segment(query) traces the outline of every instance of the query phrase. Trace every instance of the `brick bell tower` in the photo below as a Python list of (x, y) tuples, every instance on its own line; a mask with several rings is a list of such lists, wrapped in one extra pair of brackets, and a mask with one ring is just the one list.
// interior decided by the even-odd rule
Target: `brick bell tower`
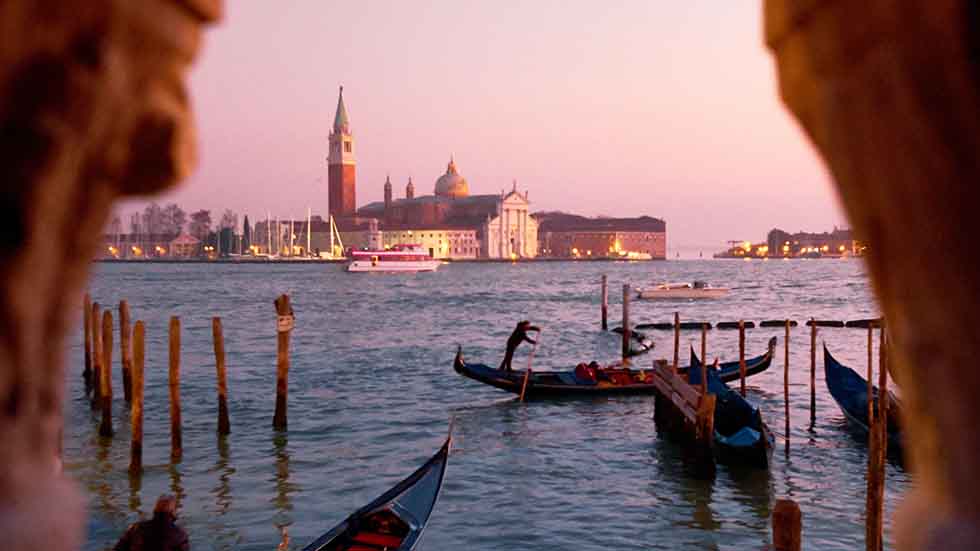
[(337, 218), (348, 216), (354, 216), (356, 212), (355, 189), (355, 172), (356, 162), (354, 154), (354, 141), (350, 129), (349, 121), (343, 98), (343, 89), (341, 85), (335, 118), (332, 131), (329, 136), (328, 173), (328, 186), (329, 214)]

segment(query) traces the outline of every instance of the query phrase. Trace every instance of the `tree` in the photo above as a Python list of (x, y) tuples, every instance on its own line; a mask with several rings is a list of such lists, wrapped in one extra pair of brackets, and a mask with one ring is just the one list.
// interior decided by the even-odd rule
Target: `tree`
[(142, 229), (145, 235), (158, 235), (164, 232), (163, 210), (156, 202), (152, 202), (144, 208), (142, 215)]
[(164, 208), (162, 212), (163, 227), (162, 232), (167, 235), (176, 236), (181, 232), (186, 222), (187, 217), (185, 212), (175, 203), (171, 203)]
[(229, 229), (233, 230), (237, 229), (238, 223), (238, 218), (236, 213), (229, 209), (225, 209), (222, 215), (219, 225), (219, 229)]
[(190, 217), (189, 234), (202, 241), (207, 241), (211, 228), (211, 218), (210, 211), (202, 209), (191, 214)]
[(244, 217), (243, 229), (242, 242), (242, 250), (245, 251), (249, 250), (251, 247), (251, 228), (247, 214)]

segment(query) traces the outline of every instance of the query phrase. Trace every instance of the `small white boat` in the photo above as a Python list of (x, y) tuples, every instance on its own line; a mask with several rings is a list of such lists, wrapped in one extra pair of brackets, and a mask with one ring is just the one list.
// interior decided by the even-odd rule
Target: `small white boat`
[(441, 262), (434, 259), (419, 245), (397, 245), (387, 250), (370, 250), (352, 251), (351, 260), (347, 267), (347, 272), (410, 272), (435, 271)]
[(718, 287), (714, 287), (703, 281), (695, 281), (692, 283), (664, 283), (648, 288), (638, 290), (637, 295), (637, 299), (695, 299), (718, 298), (725, 296), (729, 292), (730, 288)]

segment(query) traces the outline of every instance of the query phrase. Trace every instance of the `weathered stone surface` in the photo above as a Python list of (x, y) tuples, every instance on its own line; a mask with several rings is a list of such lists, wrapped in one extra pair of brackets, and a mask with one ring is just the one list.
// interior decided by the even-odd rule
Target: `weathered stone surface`
[(980, 370), (972, 369), (980, 346), (980, 265), (974, 225), (980, 202), (980, 125), (978, 93), (978, 10), (970, 0), (935, 0), (928, 2), (873, 0), (869, 2), (768, 0), (765, 5), (766, 39), (776, 58), (782, 97), (827, 162), (855, 230), (873, 246), (868, 262), (875, 290), (889, 324), (895, 367), (906, 403), (909, 462), (916, 472), (917, 484), (895, 523), (900, 549), (922, 549), (931, 541), (944, 541), (956, 549), (961, 538), (941, 536), (948, 527), (980, 524), (980, 484), (976, 475), (980, 452), (980, 402), (975, 397), (980, 384)]
[(61, 361), (65, 331), (74, 324), (89, 264), (113, 200), (126, 195), (162, 191), (188, 173), (194, 162), (193, 127), (184, 83), (188, 69), (200, 45), (202, 25), (221, 16), (220, 0), (87, 0), (83, 2), (48, 0), (0, 0), (0, 159), (5, 175), (0, 191), (0, 242), (6, 258), (0, 269), (0, 440), (0, 531), (4, 536), (4, 549), (75, 549), (81, 538), (82, 504), (72, 486), (57, 474), (62, 418), (61, 406), (65, 379)]

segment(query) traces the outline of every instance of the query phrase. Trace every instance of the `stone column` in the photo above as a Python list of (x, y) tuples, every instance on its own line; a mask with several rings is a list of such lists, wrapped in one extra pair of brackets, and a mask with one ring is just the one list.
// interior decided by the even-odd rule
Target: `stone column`
[(3, 39), (0, 43), (0, 160), (6, 176), (3, 192), (4, 229), (0, 234), (5, 259), (0, 276), (0, 313), (5, 321), (0, 329), (0, 399), (4, 406), (0, 422), (0, 527), (5, 551), (79, 549), (84, 539), (84, 503), (60, 467), (65, 377), (63, 358), (65, 335), (73, 326), (101, 234), (116, 199), (162, 192), (189, 173), (196, 156), (186, 77), (202, 41), (203, 24), (219, 17), (222, 4), (217, 0), (87, 0), (83, 2), (20, 0), (0, 0)]
[(768, 0), (764, 3), (766, 40), (775, 57), (781, 97), (826, 162), (856, 235), (871, 246), (865, 262), (888, 326), (888, 367), (901, 389), (906, 458), (917, 479), (893, 523), (896, 550), (957, 550), (974, 549), (980, 530), (980, 425), (980, 401), (976, 400), (980, 371), (971, 369), (980, 347), (980, 263), (977, 259), (976, 226), (980, 172), (980, 74), (977, 63), (980, 30), (977, 4), (970, 0), (936, 0), (928, 2), (881, 0), (872, 10), (859, 3), (822, 0)]

